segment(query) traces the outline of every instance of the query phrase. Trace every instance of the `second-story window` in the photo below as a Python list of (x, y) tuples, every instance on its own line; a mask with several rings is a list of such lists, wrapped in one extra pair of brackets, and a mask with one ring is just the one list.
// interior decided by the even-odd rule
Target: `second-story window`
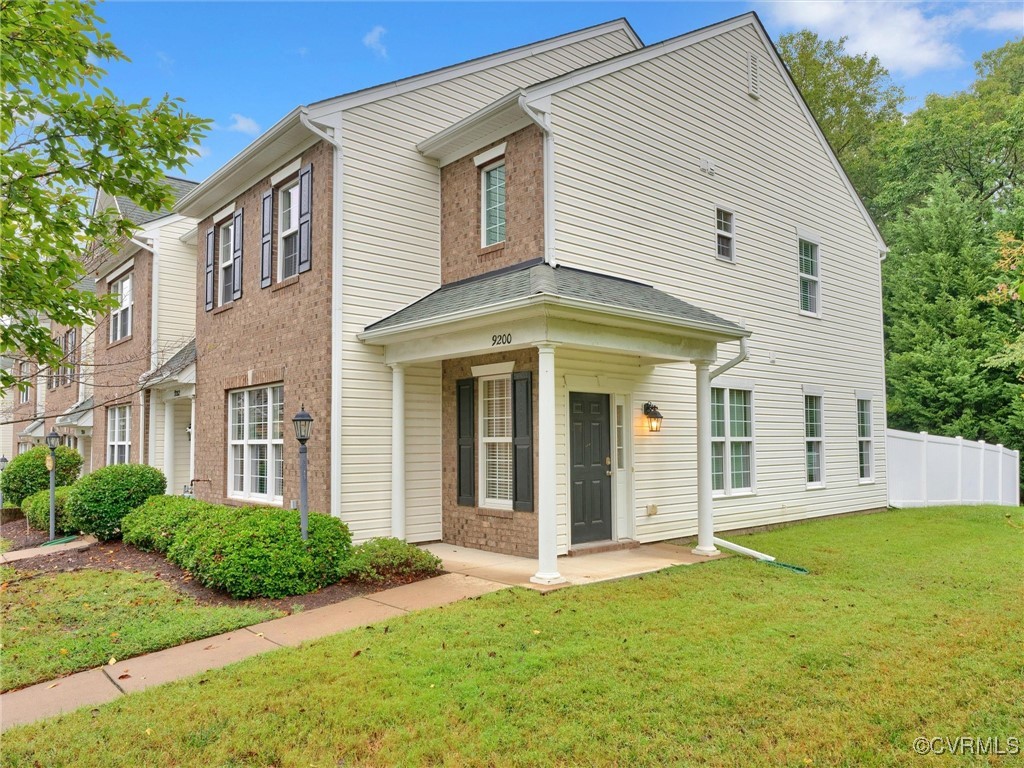
[(724, 209), (716, 209), (716, 216), (717, 240), (717, 257), (722, 260), (731, 262), (735, 260), (734, 236), (734, 216), (732, 212)]
[(118, 300), (116, 308), (110, 314), (110, 332), (109, 336), (110, 342), (115, 342), (128, 337), (132, 332), (132, 319), (133, 295), (132, 275), (129, 274), (110, 284), (110, 294), (116, 296)]
[[(31, 392), (32, 386), (30, 383), (29, 385), (19, 389), (19, 404), (28, 404), (31, 400)], [(31, 373), (30, 368), (26, 363), (19, 363), (18, 370), (19, 374), (18, 376), (19, 380), (24, 381), (28, 379)]]
[(229, 221), (221, 226), (218, 231), (219, 263), (219, 276), (220, 280), (219, 303), (221, 305), (231, 302), (233, 298), (233, 262), (234, 240), (234, 223)]
[(299, 237), (298, 233), (299, 213), (299, 185), (297, 181), (280, 190), (279, 246), (278, 244), (280, 280), (284, 279), (298, 274)]
[(69, 329), (64, 336), (64, 351), (65, 355), (61, 369), (61, 378), (62, 384), (67, 385), (73, 382), (75, 377), (77, 364), (77, 336), (76, 329)]
[(807, 314), (816, 315), (820, 314), (820, 285), (818, 245), (812, 241), (800, 239), (799, 244), (800, 303), (800, 311)]
[(482, 244), (485, 247), (505, 241), (506, 215), (506, 167), (503, 159), (482, 169), (481, 174), (482, 198)]

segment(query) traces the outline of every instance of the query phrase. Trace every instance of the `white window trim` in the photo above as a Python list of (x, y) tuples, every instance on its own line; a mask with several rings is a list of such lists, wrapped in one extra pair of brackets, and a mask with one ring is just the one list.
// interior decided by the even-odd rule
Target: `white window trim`
[[(802, 423), (804, 427), (803, 441), (804, 445), (804, 459), (802, 471), (808, 491), (827, 488), (827, 475), (826, 462), (827, 448), (826, 439), (825, 398), (823, 389), (812, 385), (804, 385), (801, 401), (802, 413)], [(808, 438), (807, 433), (806, 399), (809, 395), (820, 399), (820, 414), (821, 436), (817, 438)], [(819, 442), (819, 451), (821, 479), (815, 482), (807, 482), (807, 442)]]
[(271, 186), (275, 188), (288, 178), (298, 173), (301, 167), (301, 158), (297, 158), (273, 174), (271, 178)]
[[(111, 311), (109, 317), (108, 340), (111, 344), (131, 337), (133, 333), (133, 323), (134, 287), (133, 272), (127, 272), (121, 274), (117, 279), (108, 283), (108, 293), (113, 293), (116, 286), (119, 299), (119, 306)], [(126, 334), (115, 336), (115, 329), (121, 329), (121, 319), (124, 314), (128, 316), (127, 330)], [(123, 304), (125, 283), (128, 285), (129, 299), (127, 304)]]
[[(857, 454), (858, 478), (861, 485), (875, 484), (874, 435), (874, 407), (873, 398), (868, 394), (857, 391), (855, 401), (855, 412), (857, 436)], [(868, 403), (868, 436), (863, 438), (860, 434), (860, 403), (863, 401)], [(860, 475), (860, 455), (862, 443), (867, 443), (868, 449), (868, 473), (866, 477)]]
[[(124, 446), (125, 450), (125, 463), (130, 463), (131, 433), (131, 407), (128, 403), (123, 405), (112, 406), (107, 409), (107, 441), (106, 462), (108, 466), (121, 463), (114, 460), (117, 447)], [(120, 416), (123, 412), (125, 427), (125, 441), (117, 440), (117, 430), (116, 426), (120, 420)]]
[(471, 367), (471, 374), (474, 378), (489, 377), (497, 377), (501, 374), (509, 374), (513, 372), (515, 364), (514, 360), (505, 362), (474, 366)]
[[(715, 212), (715, 231), (714, 254), (716, 259), (724, 263), (735, 264), (737, 261), (737, 239), (736, 234), (737, 226), (736, 222), (737, 218), (735, 210), (729, 206), (721, 205), (716, 205)], [(731, 246), (730, 251), (730, 258), (725, 258), (720, 255), (718, 251), (718, 236), (724, 236), (729, 238)], [(731, 218), (731, 231), (727, 232), (718, 228), (718, 211), (728, 213)]]
[(474, 164), (478, 167), (490, 163), (495, 160), (504, 156), (506, 152), (507, 142), (502, 143), (483, 152), (474, 157)]
[[(723, 456), (723, 489), (713, 490), (713, 498), (738, 498), (757, 495), (756, 464), (756, 422), (755, 389), (753, 385), (741, 380), (723, 379), (713, 379), (712, 389), (721, 389), (724, 393), (724, 402), (725, 416), (723, 437), (712, 437), (712, 443), (724, 443)], [(751, 436), (747, 438), (732, 438), (730, 427), (729, 393), (733, 390), (747, 391), (750, 396)], [(731, 446), (734, 441), (739, 442), (750, 442), (750, 486), (734, 490), (732, 488), (731, 455)]]
[[(477, 384), (479, 392), (478, 401), (478, 476), (480, 500), (479, 506), (486, 509), (505, 510), (513, 510), (513, 499), (491, 499), (486, 496), (487, 483), (485, 445), (489, 443), (507, 443), (510, 447), (510, 451), (514, 452), (512, 428), (514, 421), (512, 398), (512, 391), (511, 372), (506, 374), (486, 376), (477, 378)], [(485, 413), (484, 382), (492, 380), (507, 380), (509, 385), (509, 406), (510, 424), (509, 433), (506, 438), (485, 438)], [(514, 497), (514, 476), (512, 492)]]
[(233, 202), (213, 215), (212, 223), (215, 227), (225, 220), (231, 218), (237, 205)]
[(506, 165), (504, 157), (496, 162), (481, 167), (479, 172), (480, 184), (480, 202), (481, 206), (480, 211), (481, 216), (480, 221), (480, 236), (481, 248), (487, 248), (507, 242), (507, 166), (506, 170), (506, 237), (501, 240), (490, 243), (487, 242), (487, 172)]
[[(273, 493), (276, 480), (275, 474), (274, 446), (279, 445), (284, 446), (284, 426), (282, 414), (282, 438), (273, 438), (273, 410), (274, 406), (273, 389), (280, 387), (282, 391), (282, 404), (284, 395), (282, 383), (230, 390), (227, 393), (227, 412), (226, 417), (227, 439), (227, 462), (226, 493), (229, 498), (239, 500), (252, 501), (279, 506), (283, 504), (283, 494), (279, 496)], [(249, 391), (266, 390), (268, 395), (267, 406), (267, 438), (263, 440), (249, 439)], [(264, 445), (267, 449), (267, 463), (268, 467), (267, 482), (268, 493), (263, 494), (251, 492), (252, 475), (250, 470), (251, 458), (249, 449), (250, 445)], [(232, 430), (232, 397), (240, 393), (246, 393), (243, 409), (243, 439), (239, 440), (235, 439)], [(234, 446), (243, 446), (243, 491), (234, 491)]]
[[(27, 404), (31, 402), (32, 385), (28, 387), (22, 388), (19, 389), (19, 404)], [(25, 380), (29, 375), (26, 371), (26, 363), (19, 363), (18, 373), (19, 379)]]
[(295, 205), (292, 209), (292, 227), (285, 232), (282, 219), (284, 212), (283, 200), (286, 193), (294, 189), (298, 191), (300, 181), (296, 178), (274, 189), (277, 199), (278, 220), (277, 251), (277, 278), (279, 282), (290, 277), (298, 275), (298, 254), (296, 250), (296, 264), (294, 273), (286, 276), (284, 272), (284, 241), (286, 236), (295, 234), (297, 247), (299, 211), (298, 213), (299, 194), (295, 194)]
[[(234, 227), (234, 221), (232, 219), (218, 225), (216, 231), (217, 265), (217, 292), (218, 306), (222, 306), (231, 302), (231, 298), (225, 299), (225, 285), (224, 274), (227, 267), (232, 267), (232, 285), (233, 281)], [(227, 261), (224, 260), (224, 231), (231, 231), (230, 246), (227, 250)], [(227, 290), (233, 290), (230, 285)]]
[[(822, 310), (823, 302), (823, 281), (822, 268), (821, 245), (820, 237), (812, 232), (797, 229), (797, 246), (796, 250), (798, 271), (798, 311), (801, 316), (819, 318), (823, 316)], [(815, 259), (818, 274), (813, 276), (800, 271), (800, 241), (808, 242), (815, 247)], [(814, 281), (816, 288), (816, 299), (817, 311), (813, 312), (803, 309), (801, 305), (800, 285), (805, 278)]]

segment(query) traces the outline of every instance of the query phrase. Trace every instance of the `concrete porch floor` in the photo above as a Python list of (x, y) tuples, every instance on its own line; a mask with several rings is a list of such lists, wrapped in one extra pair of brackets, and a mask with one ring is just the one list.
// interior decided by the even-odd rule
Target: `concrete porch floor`
[(449, 572), (463, 574), (504, 584), (524, 587), (540, 591), (548, 591), (571, 585), (580, 585), (612, 580), (653, 572), (672, 566), (697, 564), (720, 559), (726, 555), (720, 554), (710, 558), (693, 555), (688, 548), (664, 543), (645, 544), (635, 548), (573, 557), (563, 556), (558, 558), (559, 573), (566, 579), (566, 583), (554, 585), (541, 585), (529, 582), (539, 566), (536, 559), (489, 552), (443, 543), (433, 543), (423, 547), (443, 560), (443, 569)]

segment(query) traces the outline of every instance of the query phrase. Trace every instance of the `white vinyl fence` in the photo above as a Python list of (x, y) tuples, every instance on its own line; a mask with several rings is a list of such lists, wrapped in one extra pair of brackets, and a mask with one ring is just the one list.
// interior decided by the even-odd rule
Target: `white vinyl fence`
[(1015, 506), (1020, 505), (1019, 452), (997, 445), (952, 438), (887, 429), (888, 503), (894, 507), (936, 506), (950, 504), (993, 504)]

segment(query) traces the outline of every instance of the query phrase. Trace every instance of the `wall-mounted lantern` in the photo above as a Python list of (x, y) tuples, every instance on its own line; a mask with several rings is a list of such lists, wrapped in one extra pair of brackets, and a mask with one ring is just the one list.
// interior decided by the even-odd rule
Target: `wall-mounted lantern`
[(650, 402), (646, 402), (643, 406), (643, 412), (648, 424), (649, 432), (656, 433), (661, 431), (663, 416), (654, 403)]

